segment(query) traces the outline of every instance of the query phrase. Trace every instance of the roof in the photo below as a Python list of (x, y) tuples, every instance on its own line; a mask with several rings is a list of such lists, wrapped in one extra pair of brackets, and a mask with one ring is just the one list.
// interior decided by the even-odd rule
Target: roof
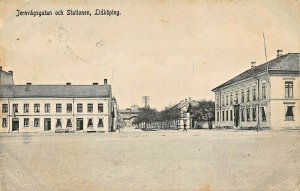
[(261, 73), (267, 70), (267, 65), (268, 67), (268, 71), (271, 72), (287, 72), (287, 71), (291, 72), (295, 72), (299, 74), (299, 57), (300, 53), (289, 53), (282, 56), (276, 58), (270, 61), (255, 67), (255, 68), (247, 70), (246, 71), (231, 79), (217, 87), (212, 90), (213, 91), (217, 90), (224, 87), (240, 81), (248, 78), (253, 77), (253, 75)]
[(111, 97), (111, 85), (0, 85), (0, 96), (1, 98), (5, 97), (18, 98), (74, 98), (107, 98)]
[(172, 108), (175, 108), (180, 109), (189, 104), (192, 103), (197, 102), (194, 100), (186, 100), (182, 101), (174, 105)]

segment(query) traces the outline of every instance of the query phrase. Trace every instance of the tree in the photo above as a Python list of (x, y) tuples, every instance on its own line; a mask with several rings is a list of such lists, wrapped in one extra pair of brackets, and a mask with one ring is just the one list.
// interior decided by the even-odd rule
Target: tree
[(178, 120), (180, 117), (180, 109), (177, 108), (167, 107), (159, 113), (159, 120), (161, 124), (160, 125), (161, 128), (171, 128), (171, 125), (176, 125), (176, 128), (178, 128), (177, 125)]
[(209, 128), (213, 127), (211, 122), (215, 120), (215, 110), (214, 106), (215, 104), (213, 101), (201, 100), (196, 104), (192, 105), (190, 103), (188, 110), (190, 112), (193, 123), (193, 127), (194, 126), (194, 122), (199, 121), (207, 121), (209, 124)]
[(135, 124), (139, 126), (140, 126), (141, 123), (144, 129), (147, 129), (148, 127), (149, 124), (150, 126), (153, 122), (157, 121), (157, 114), (158, 116), (156, 109), (150, 108), (141, 108), (138, 116), (134, 119), (133, 124)]

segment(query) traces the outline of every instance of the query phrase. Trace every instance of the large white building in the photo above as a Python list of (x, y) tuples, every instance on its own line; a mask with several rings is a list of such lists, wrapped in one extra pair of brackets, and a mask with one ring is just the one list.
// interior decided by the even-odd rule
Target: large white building
[(107, 84), (107, 80), (104, 80), (104, 85), (98, 85), (98, 83), (94, 83), (93, 85), (72, 85), (68, 83), (65, 85), (32, 85), (30, 82), (25, 85), (0, 85), (0, 132), (35, 132), (52, 131), (52, 132), (61, 130), (103, 132), (114, 131), (116, 125), (116, 102), (111, 93), (111, 86)]
[(290, 53), (282, 55), (280, 50), (279, 50), (276, 58), (258, 66), (253, 63), (252, 68), (231, 79), (212, 90), (215, 94), (215, 126), (220, 127), (251, 128), (290, 129), (299, 128), (300, 124), (300, 90), (299, 67), (299, 53)]

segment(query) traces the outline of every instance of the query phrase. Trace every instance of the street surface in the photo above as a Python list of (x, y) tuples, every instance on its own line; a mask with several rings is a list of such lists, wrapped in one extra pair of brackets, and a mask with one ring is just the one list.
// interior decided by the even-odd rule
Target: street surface
[(53, 134), (49, 133), (37, 134), (0, 134), (0, 157), (1, 191), (14, 190), (64, 191), (128, 190), (193, 190), (197, 191), (202, 190), (226, 190), (230, 191), (241, 190), (265, 191), (270, 190), (299, 190), (300, 180), (300, 131), (267, 131), (257, 132), (253, 131), (215, 130), (190, 130), (186, 133), (181, 131), (159, 131), (147, 132), (126, 128), (120, 132), (89, 134), (84, 133), (64, 134)]

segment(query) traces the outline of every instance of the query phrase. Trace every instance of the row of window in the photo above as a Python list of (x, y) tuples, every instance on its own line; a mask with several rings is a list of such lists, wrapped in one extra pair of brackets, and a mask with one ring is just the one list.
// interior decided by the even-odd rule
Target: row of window
[[(285, 84), (285, 97), (288, 98), (293, 98), (293, 82), (291, 81), (286, 81)], [(222, 97), (222, 106), (227, 105), (233, 105), (233, 92), (229, 92), (231, 93), (226, 93), (226, 95), (223, 94)], [(250, 97), (251, 91), (250, 93), (250, 88), (249, 86), (246, 90), (246, 98), (245, 95), (245, 90), (243, 89), (241, 89), (241, 103), (248, 102), (251, 102)], [(252, 101), (256, 101), (257, 100), (256, 91), (256, 86), (252, 86)], [(266, 83), (262, 83), (262, 99), (266, 99)], [(235, 101), (234, 99), (235, 104), (236, 104), (240, 103), (239, 100), (239, 90), (235, 91)], [(217, 108), (219, 105), (219, 96), (217, 96), (216, 103)]]
[[(89, 118), (87, 121), (87, 127), (89, 128), (93, 128), (94, 126), (94, 120), (93, 118)], [(41, 121), (40, 118), (34, 118), (33, 121), (34, 127), (40, 127), (41, 123), (39, 122)], [(66, 128), (73, 128), (72, 119), (66, 119)], [(62, 119), (56, 119), (55, 127), (58, 128), (62, 128)], [(82, 127), (83, 129), (83, 119), (81, 118), (77, 118), (77, 122), (76, 127)], [(31, 118), (24, 118), (23, 128), (24, 127), (29, 127), (30, 119)], [(103, 119), (98, 119), (97, 123), (97, 127), (99, 128), (103, 128), (104, 127), (103, 123)], [(50, 126), (51, 122), (51, 119), (47, 118), (45, 118), (44, 121), (44, 126)], [(5, 128), (7, 127), (7, 118), (2, 118), (2, 127)], [(48, 127), (50, 128), (52, 127)], [(19, 124), (18, 125), (19, 127)]]
[[(251, 113), (252, 115), (252, 121), (256, 121), (257, 117), (256, 118), (257, 113), (256, 111), (256, 107), (251, 107), (253, 108), (246, 108), (246, 112), (245, 113), (245, 108), (240, 109), (241, 115), (241, 121), (251, 121)], [(285, 119), (286, 121), (290, 121), (294, 120), (294, 106), (286, 106)], [(222, 111), (222, 121), (233, 121), (233, 110), (226, 110), (226, 112), (224, 111)], [(265, 108), (263, 107), (260, 108), (261, 119), (264, 123), (266, 120), (266, 115)], [(217, 111), (217, 121), (220, 121), (219, 111), (218, 113)], [(246, 113), (246, 117), (245, 119), (245, 115)], [(252, 113), (251, 111), (252, 109)], [(225, 113), (226, 115), (225, 117)]]
[[(66, 106), (66, 112), (71, 114), (73, 106), (72, 103), (67, 103)], [(41, 109), (40, 104), (34, 104), (34, 113), (40, 113)], [(44, 111), (45, 113), (49, 113), (50, 111), (50, 103), (46, 103), (45, 105), (44, 103)], [(87, 112), (92, 113), (93, 111), (93, 105), (92, 103), (88, 103), (87, 106)], [(56, 103), (56, 112), (58, 113), (62, 112), (62, 104), (58, 103), (57, 105)], [(77, 105), (77, 112), (79, 113), (83, 112), (83, 104), (79, 103)], [(7, 113), (8, 111), (8, 104), (2, 104), (2, 113)], [(29, 104), (24, 104), (23, 107), (23, 112), (25, 113), (29, 113)], [(13, 104), (13, 111), (14, 113), (18, 113), (19, 111), (19, 105), (17, 104)], [(104, 104), (100, 103), (98, 105), (98, 113), (102, 113), (103, 111), (103, 105)]]
[[(246, 108), (246, 120), (249, 121), (255, 121), (257, 120), (257, 116), (256, 107), (253, 107), (251, 108), (252, 112), (252, 117), (251, 119), (250, 108)], [(234, 116), (233, 111), (234, 110), (225, 110), (227, 111), (222, 111), (222, 116), (221, 120), (224, 121), (233, 121), (233, 117), (237, 117), (239, 116)], [(265, 122), (266, 120), (266, 114), (264, 108), (265, 107), (261, 107), (261, 120)], [(240, 108), (241, 116), (241, 121), (245, 121), (245, 110), (243, 107), (241, 110)], [(217, 111), (217, 121), (220, 121), (219, 111), (218, 113)], [(239, 114), (234, 114), (237, 115)]]

